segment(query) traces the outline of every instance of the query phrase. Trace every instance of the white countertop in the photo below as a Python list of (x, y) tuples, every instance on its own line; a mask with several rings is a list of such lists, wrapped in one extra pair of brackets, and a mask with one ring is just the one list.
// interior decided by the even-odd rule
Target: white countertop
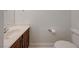
[(2, 43), (4, 43), (3, 47), (6, 48), (10, 48), (15, 41), (20, 38), (21, 35), (29, 28), (31, 27), (28, 25), (18, 25), (10, 27), (8, 31), (4, 34), (4, 42)]

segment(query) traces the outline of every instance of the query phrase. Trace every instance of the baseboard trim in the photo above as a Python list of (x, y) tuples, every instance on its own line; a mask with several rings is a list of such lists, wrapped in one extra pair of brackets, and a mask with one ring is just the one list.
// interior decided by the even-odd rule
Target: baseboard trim
[(53, 43), (30, 43), (30, 46), (28, 47), (53, 47)]

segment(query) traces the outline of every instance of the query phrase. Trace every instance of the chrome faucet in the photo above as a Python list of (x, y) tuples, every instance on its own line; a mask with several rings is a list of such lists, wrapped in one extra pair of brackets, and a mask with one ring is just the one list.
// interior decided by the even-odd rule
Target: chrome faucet
[(4, 27), (4, 32), (5, 34), (8, 30), (8, 29), (5, 25)]

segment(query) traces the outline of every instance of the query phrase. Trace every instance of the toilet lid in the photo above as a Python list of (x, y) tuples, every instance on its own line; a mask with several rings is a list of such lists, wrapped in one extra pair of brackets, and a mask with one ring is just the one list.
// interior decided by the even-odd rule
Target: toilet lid
[(59, 48), (77, 48), (77, 46), (70, 42), (66, 41), (56, 41), (55, 45), (54, 46), (54, 47)]

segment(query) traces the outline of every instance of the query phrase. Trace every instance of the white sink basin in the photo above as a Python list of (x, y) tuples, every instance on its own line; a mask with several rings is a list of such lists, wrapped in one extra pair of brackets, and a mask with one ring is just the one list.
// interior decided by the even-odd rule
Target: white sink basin
[(18, 33), (19, 31), (20, 33), (20, 29), (11, 29), (13, 30), (8, 30), (4, 35), (5, 40), (6, 39), (10, 39), (15, 37)]
[(25, 31), (30, 27), (28, 26), (14, 26), (7, 28), (9, 29), (4, 35), (4, 40), (9, 39), (13, 40), (14, 39), (18, 39), (24, 32)]

